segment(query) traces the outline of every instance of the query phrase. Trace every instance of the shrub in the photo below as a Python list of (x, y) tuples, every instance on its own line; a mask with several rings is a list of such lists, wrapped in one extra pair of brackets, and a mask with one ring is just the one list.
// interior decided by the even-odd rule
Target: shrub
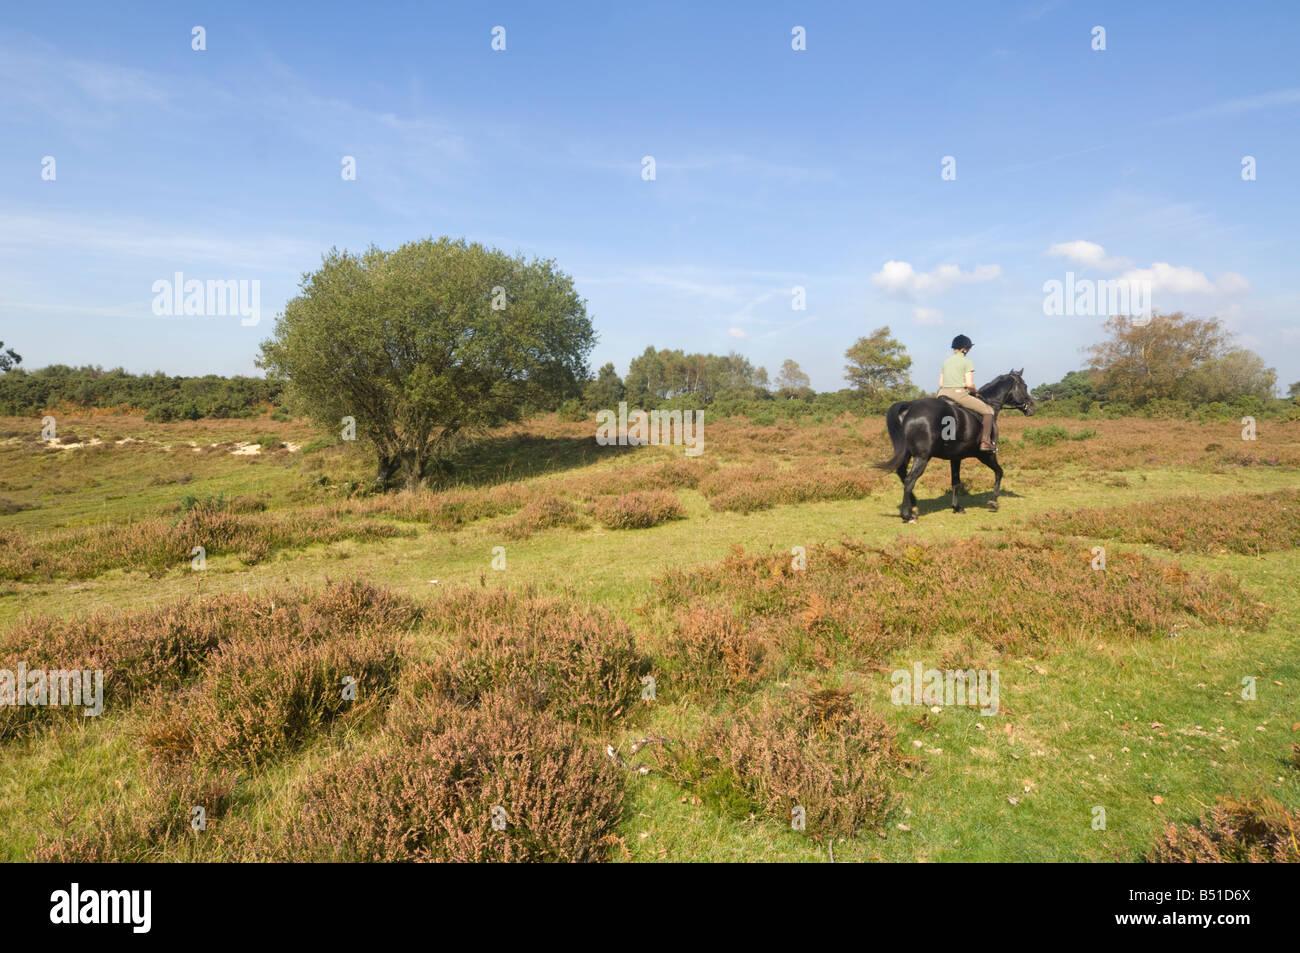
[(1169, 824), (1144, 859), (1150, 862), (1169, 863), (1217, 863), (1300, 862), (1300, 849), (1297, 845), (1297, 833), (1300, 829), (1300, 811), (1289, 811), (1275, 800), (1265, 797), (1251, 800), (1219, 798), (1213, 808), (1191, 825)]
[(1028, 444), (1038, 446), (1049, 446), (1070, 438), (1070, 434), (1063, 426), (1056, 424), (1051, 424), (1041, 428), (1026, 428), (1022, 435), (1022, 440)]
[(707, 603), (731, 608), (742, 625), (761, 625), (791, 665), (812, 664), (825, 668), (842, 659), (857, 664), (873, 663), (925, 631), (974, 636), (1001, 651), (1026, 651), (1072, 639), (1159, 637), (1186, 620), (1256, 629), (1265, 625), (1272, 612), (1227, 575), (1208, 576), (1132, 553), (1109, 553), (1107, 571), (1092, 572), (1089, 547), (1014, 539), (991, 542), (974, 539), (930, 545), (904, 539), (879, 549), (846, 538), (839, 547), (809, 547), (806, 570), (793, 570), (788, 554), (750, 555), (737, 546), (723, 563), (697, 570), (669, 572), (654, 588), (679, 616)]
[(615, 497), (603, 497), (597, 500), (593, 508), (594, 516), (608, 529), (633, 529), (648, 528), (673, 519), (678, 519), (684, 516), (683, 508), (675, 496), (667, 491), (635, 491)]
[(188, 856), (193, 859), (199, 842), (191, 825), (195, 806), (203, 808), (206, 826), (204, 836), (212, 839), (231, 804), (237, 779), (230, 771), (195, 772), (186, 767), (148, 763), (141, 768), (141, 784), (122, 787), (105, 801), (92, 801), (94, 806), (84, 813), (68, 802), (50, 815), (56, 833), (42, 835), (28, 854), (28, 860), (43, 863), (147, 862)]
[(754, 688), (763, 673), (769, 649), (765, 641), (748, 625), (739, 621), (727, 606), (706, 605), (691, 608), (678, 618), (673, 634), (668, 638), (663, 665), (672, 683), (684, 685), (709, 697), (720, 691), (742, 691)]
[[(362, 629), (402, 631), (420, 619), (420, 609), (413, 601), (359, 581), (329, 584), (319, 591), (298, 590), (255, 596), (237, 592), (203, 600), (189, 599), (150, 609), (111, 611), (76, 620), (47, 616), (26, 617), (0, 636), (0, 668), (14, 670), (20, 661), (30, 670), (102, 670), (105, 711), (128, 706), (149, 690), (176, 692), (200, 675), (219, 646), (249, 640), (287, 646), (301, 641), (318, 642)], [(0, 706), (0, 741), (39, 722), (80, 715), (81, 709), (64, 707)]]
[(415, 536), (415, 530), (375, 521), (343, 522), (332, 509), (321, 507), (296, 511), (290, 518), (263, 512), (237, 513), (222, 499), (189, 497), (181, 503), (189, 509), (176, 521), (158, 518), (56, 531), (33, 538), (0, 531), (0, 548), (0, 579), (25, 580), (49, 580), (61, 577), (80, 579), (93, 578), (113, 568), (134, 568), (157, 574), (186, 565), (195, 546), (202, 546), (209, 557), (227, 553), (252, 555), (255, 560), (281, 549), (349, 539), (368, 540)]
[[(624, 776), (596, 745), (582, 740), (573, 727), (502, 697), (488, 697), (479, 708), (458, 709), (432, 698), (427, 729), (382, 751), (337, 756), (305, 781), (300, 808), (280, 850), (291, 861), (587, 862), (606, 859), (623, 812)], [(504, 830), (494, 829), (494, 816), (505, 819)]]
[(561, 497), (548, 495), (532, 500), (525, 505), (520, 513), (502, 524), (501, 531), (506, 538), (515, 540), (528, 538), (534, 533), (542, 530), (563, 527), (578, 529), (587, 528), (587, 521), (574, 503)]
[(862, 498), (868, 496), (883, 478), (882, 472), (872, 467), (847, 467), (809, 463), (783, 469), (763, 465), (723, 468), (701, 481), (700, 490), (709, 500), (710, 507), (715, 510), (747, 513), (782, 505), (810, 502)]
[(697, 791), (706, 804), (741, 819), (756, 813), (788, 826), (796, 806), (804, 808), (806, 831), (816, 839), (853, 835), (865, 826), (880, 823), (894, 804), (891, 788), (893, 777), (906, 762), (895, 747), (893, 730), (879, 717), (854, 701), (849, 693), (834, 689), (817, 689), (780, 704), (765, 699), (756, 710), (746, 709), (732, 717), (710, 720), (694, 741), (665, 748), (671, 771)]
[(434, 633), (444, 635), (449, 647), (438, 659), (433, 678), (439, 692), (461, 705), (473, 705), (494, 692), (509, 693), (529, 709), (549, 711), (562, 720), (597, 730), (607, 729), (631, 710), (640, 698), (641, 678), (650, 671), (649, 659), (639, 652), (626, 625), (602, 612), (576, 610), (570, 603), (530, 595), (522, 596), (464, 590), (441, 599), (429, 620)]
[(1117, 539), (1127, 542), (1159, 546), (1178, 552), (1185, 551), (1215, 553), (1224, 550), (1242, 555), (1300, 548), (1300, 490), (1288, 489), (1269, 493), (1235, 494), (1211, 498), (1185, 497), (1153, 501), (1112, 508), (1097, 508), (1045, 513), (1031, 521), (1036, 527), (1082, 537)]
[(279, 637), (244, 640), (223, 645), (210, 662), (200, 684), (173, 703), (160, 705), (148, 724), (145, 737), (152, 748), (179, 760), (195, 759), (202, 763), (257, 766), (300, 746), (342, 719), (353, 725), (382, 710), (390, 696), (400, 664), (399, 642), (392, 634), (367, 634), (313, 644), (309, 641), (287, 644)]

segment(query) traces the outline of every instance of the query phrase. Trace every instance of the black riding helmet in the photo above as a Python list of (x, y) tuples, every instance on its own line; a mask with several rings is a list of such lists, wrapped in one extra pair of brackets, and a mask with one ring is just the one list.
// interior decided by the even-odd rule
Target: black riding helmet
[(951, 346), (953, 350), (967, 349), (968, 350), (973, 347), (973, 343), (970, 338), (963, 334), (958, 334), (953, 340)]

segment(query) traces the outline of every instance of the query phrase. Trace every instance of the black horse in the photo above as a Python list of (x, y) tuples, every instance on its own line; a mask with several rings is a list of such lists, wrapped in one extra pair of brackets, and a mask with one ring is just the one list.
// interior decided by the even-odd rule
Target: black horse
[[(949, 459), (951, 465), (953, 508), (954, 513), (964, 512), (958, 501), (960, 482), (960, 460), (975, 456), (995, 473), (995, 483), (990, 508), (996, 510), (1003, 471), (996, 459), (996, 450), (987, 452), (979, 450), (981, 428), (979, 415), (944, 398), (933, 397), (892, 404), (887, 413), (887, 427), (895, 451), (892, 459), (875, 465), (882, 469), (895, 471), (903, 483), (904, 492), (900, 513), (906, 523), (916, 522), (918, 510), (913, 490), (931, 458)], [(1023, 369), (996, 378), (979, 390), (979, 398), (993, 409), (995, 417), (1004, 406), (1014, 406), (1028, 416), (1034, 414), (1036, 406), (1022, 378)], [(909, 472), (908, 463), (913, 457), (914, 461)]]

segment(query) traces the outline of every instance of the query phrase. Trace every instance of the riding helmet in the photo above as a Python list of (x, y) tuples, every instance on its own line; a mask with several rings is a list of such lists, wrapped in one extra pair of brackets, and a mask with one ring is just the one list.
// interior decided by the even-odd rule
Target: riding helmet
[(974, 346), (970, 338), (963, 334), (958, 334), (953, 340), (951, 346), (952, 350), (970, 349)]

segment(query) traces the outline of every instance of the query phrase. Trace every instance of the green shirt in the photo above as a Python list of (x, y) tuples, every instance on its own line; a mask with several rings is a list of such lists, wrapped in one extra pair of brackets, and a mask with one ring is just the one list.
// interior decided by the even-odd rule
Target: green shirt
[(942, 363), (941, 382), (942, 387), (966, 388), (966, 374), (974, 369), (973, 364), (967, 356), (957, 351)]

